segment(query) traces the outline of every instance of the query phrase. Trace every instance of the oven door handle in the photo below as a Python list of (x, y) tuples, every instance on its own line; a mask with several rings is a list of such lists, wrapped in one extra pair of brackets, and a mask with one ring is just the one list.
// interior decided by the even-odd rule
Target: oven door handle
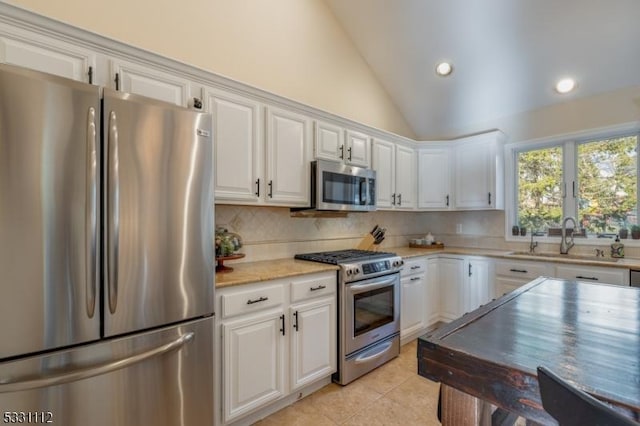
[(398, 279), (394, 276), (393, 278), (387, 279), (383, 281), (377, 281), (371, 282), (367, 284), (353, 284), (349, 286), (351, 292), (358, 292), (369, 291), (374, 290), (392, 285), (394, 285), (394, 282)]
[(377, 358), (381, 357), (391, 348), (393, 344), (393, 340), (390, 340), (379, 346), (373, 348), (368, 351), (366, 351), (359, 356), (355, 360), (355, 364), (367, 363)]

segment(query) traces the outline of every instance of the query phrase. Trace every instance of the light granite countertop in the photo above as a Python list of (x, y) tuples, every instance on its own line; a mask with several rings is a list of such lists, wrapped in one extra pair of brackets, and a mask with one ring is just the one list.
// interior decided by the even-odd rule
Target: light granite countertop
[(293, 276), (303, 275), (328, 271), (337, 271), (338, 267), (333, 265), (293, 259), (294, 258), (284, 258), (264, 261), (237, 263), (232, 265), (233, 271), (222, 273), (216, 273), (215, 282), (216, 288), (232, 286)]
[[(632, 269), (640, 269), (640, 259), (625, 258), (614, 261), (605, 259), (599, 260), (595, 257), (566, 255), (566, 257), (555, 253), (539, 253), (531, 254), (506, 250), (475, 248), (447, 247), (440, 249), (412, 248), (406, 247), (399, 247), (385, 248), (385, 251), (392, 252), (406, 259), (422, 256), (449, 254), (454, 255), (479, 256), (505, 259), (574, 264), (588, 266), (610, 267)], [(264, 261), (237, 263), (232, 266), (234, 271), (225, 273), (216, 273), (216, 288), (226, 287), (301, 275), (327, 271), (338, 271), (338, 266), (314, 262), (285, 258)]]

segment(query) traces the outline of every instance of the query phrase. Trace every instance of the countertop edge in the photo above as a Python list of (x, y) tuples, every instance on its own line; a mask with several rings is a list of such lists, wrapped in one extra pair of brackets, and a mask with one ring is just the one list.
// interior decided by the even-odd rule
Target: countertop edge
[[(233, 265), (234, 271), (226, 273), (216, 273), (215, 289), (222, 288), (309, 274), (338, 270), (338, 266), (288, 258), (240, 263)], [(617, 262), (595, 261), (584, 259), (549, 257), (542, 257), (538, 255), (516, 254), (511, 250), (456, 247), (448, 247), (437, 249), (400, 247), (392, 247), (384, 250), (395, 253), (405, 259), (427, 256), (457, 255), (487, 257), (501, 259), (581, 265), (585, 266), (610, 267), (628, 269), (640, 269), (640, 259), (622, 259)]]

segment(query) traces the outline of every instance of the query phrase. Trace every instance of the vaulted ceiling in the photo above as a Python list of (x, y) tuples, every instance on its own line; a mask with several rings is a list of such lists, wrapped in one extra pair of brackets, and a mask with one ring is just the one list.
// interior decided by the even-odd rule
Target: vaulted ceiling
[[(462, 131), (502, 118), (554, 104), (628, 87), (640, 85), (640, 1), (636, 0), (325, 0), (419, 138), (455, 137)], [(561, 95), (554, 90), (555, 82), (566, 75), (577, 80), (577, 88), (569, 94)], [(446, 78), (437, 76), (434, 71), (437, 63), (443, 60), (452, 61), (454, 73)]]

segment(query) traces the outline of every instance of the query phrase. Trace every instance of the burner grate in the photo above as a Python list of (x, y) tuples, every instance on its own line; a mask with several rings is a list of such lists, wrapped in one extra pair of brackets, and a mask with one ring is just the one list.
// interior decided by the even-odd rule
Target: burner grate
[(345, 250), (322, 252), (297, 254), (293, 257), (296, 259), (312, 261), (338, 265), (336, 264), (351, 262), (366, 260), (370, 260), (395, 256), (395, 253), (373, 251), (356, 249), (349, 249)]

